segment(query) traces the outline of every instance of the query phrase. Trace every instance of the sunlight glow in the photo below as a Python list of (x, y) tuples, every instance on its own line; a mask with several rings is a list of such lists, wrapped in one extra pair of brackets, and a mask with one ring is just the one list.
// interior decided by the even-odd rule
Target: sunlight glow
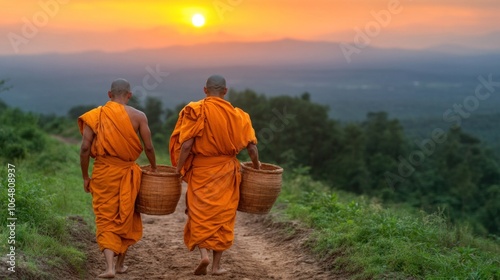
[(192, 18), (192, 24), (196, 27), (202, 27), (205, 23), (205, 17), (203, 15), (199, 14), (194, 14)]

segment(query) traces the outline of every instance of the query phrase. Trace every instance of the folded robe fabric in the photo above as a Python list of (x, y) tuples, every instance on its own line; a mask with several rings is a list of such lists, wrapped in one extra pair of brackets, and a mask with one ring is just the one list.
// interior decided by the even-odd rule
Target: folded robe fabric
[(189, 103), (180, 113), (176, 126), (170, 140), (170, 154), (172, 163), (175, 167), (179, 158), (181, 145), (187, 140), (194, 138), (191, 154), (183, 167), (182, 172), (188, 184), (186, 196), (187, 196), (188, 219), (184, 230), (184, 242), (190, 251), (197, 247), (220, 251), (226, 250), (233, 244), (234, 236), (234, 227), (239, 197), (239, 187), (241, 179), (239, 162), (235, 156), (250, 143), (258, 144), (249, 115), (240, 109), (234, 107), (228, 102), (221, 98), (215, 97), (208, 97), (200, 101)]
[(93, 207), (97, 229), (96, 236), (100, 250), (109, 249), (117, 254), (124, 253), (130, 245), (135, 244), (142, 236), (142, 223), (140, 214), (134, 211), (135, 201), (139, 191), (142, 173), (140, 168), (135, 162), (143, 150), (138, 136), (123, 105), (110, 101), (103, 106), (92, 110), (79, 117), (78, 122), (81, 134), (85, 124), (91, 128), (95, 134), (91, 149), (91, 157), (95, 158), (90, 184), (90, 188), (93, 199)]

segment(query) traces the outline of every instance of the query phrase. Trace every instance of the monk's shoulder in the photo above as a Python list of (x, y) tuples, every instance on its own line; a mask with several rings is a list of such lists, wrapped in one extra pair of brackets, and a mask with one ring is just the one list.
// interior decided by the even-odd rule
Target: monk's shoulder
[(194, 101), (189, 103), (181, 110), (180, 114), (191, 119), (196, 119), (200, 116), (202, 103), (201, 101)]
[(133, 107), (127, 105), (125, 108), (126, 112), (128, 113), (131, 118), (138, 120), (145, 118), (147, 118), (146, 117), (145, 113)]
[(203, 103), (201, 100), (199, 101), (193, 101), (188, 103), (184, 108), (185, 109), (197, 110), (200, 109)]
[(240, 108), (236, 107), (234, 107), (234, 110), (242, 117), (246, 119), (248, 118), (248, 119), (250, 118), (249, 114)]
[(86, 112), (79, 117), (78, 120), (80, 122), (86, 123), (86, 124), (91, 126), (98, 121), (100, 113), (101, 107), (102, 106), (100, 106)]
[(101, 106), (98, 107), (90, 110), (80, 116), (77, 121), (81, 133), (83, 133), (83, 130), (85, 126), (89, 126), (92, 130), (95, 134), (96, 133), (98, 122), (99, 124), (99, 118), (100, 114)]

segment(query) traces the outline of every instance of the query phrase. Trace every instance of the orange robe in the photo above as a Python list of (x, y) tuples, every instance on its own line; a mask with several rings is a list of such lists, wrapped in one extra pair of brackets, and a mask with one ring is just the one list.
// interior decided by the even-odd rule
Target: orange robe
[(97, 230), (96, 235), (100, 250), (109, 249), (117, 254), (125, 252), (129, 246), (135, 244), (142, 236), (142, 223), (140, 214), (134, 211), (135, 202), (140, 186), (142, 173), (140, 168), (135, 162), (143, 150), (138, 136), (123, 105), (110, 101), (103, 106), (92, 110), (79, 117), (78, 122), (81, 134), (84, 123), (92, 129), (95, 135), (91, 148), (91, 157), (95, 158), (90, 185), (93, 201), (93, 205)]
[(190, 103), (180, 112), (178, 121), (170, 140), (170, 154), (172, 163), (175, 167), (179, 158), (182, 143), (189, 139), (195, 138), (191, 153), (183, 168), (184, 179), (188, 182), (187, 195), (188, 218), (184, 231), (184, 241), (189, 250), (193, 250), (196, 246), (217, 251), (224, 251), (232, 245), (234, 238), (234, 228), (239, 197), (239, 187), (241, 179), (239, 162), (235, 156), (250, 143), (258, 144), (248, 113), (234, 107), (222, 98), (208, 97), (200, 101)]

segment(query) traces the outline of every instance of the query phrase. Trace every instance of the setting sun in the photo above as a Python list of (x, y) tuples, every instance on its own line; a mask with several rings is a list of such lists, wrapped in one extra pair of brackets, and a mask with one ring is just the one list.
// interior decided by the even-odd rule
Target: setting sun
[(192, 24), (196, 27), (202, 27), (205, 23), (205, 17), (203, 15), (199, 14), (194, 14), (192, 18)]

